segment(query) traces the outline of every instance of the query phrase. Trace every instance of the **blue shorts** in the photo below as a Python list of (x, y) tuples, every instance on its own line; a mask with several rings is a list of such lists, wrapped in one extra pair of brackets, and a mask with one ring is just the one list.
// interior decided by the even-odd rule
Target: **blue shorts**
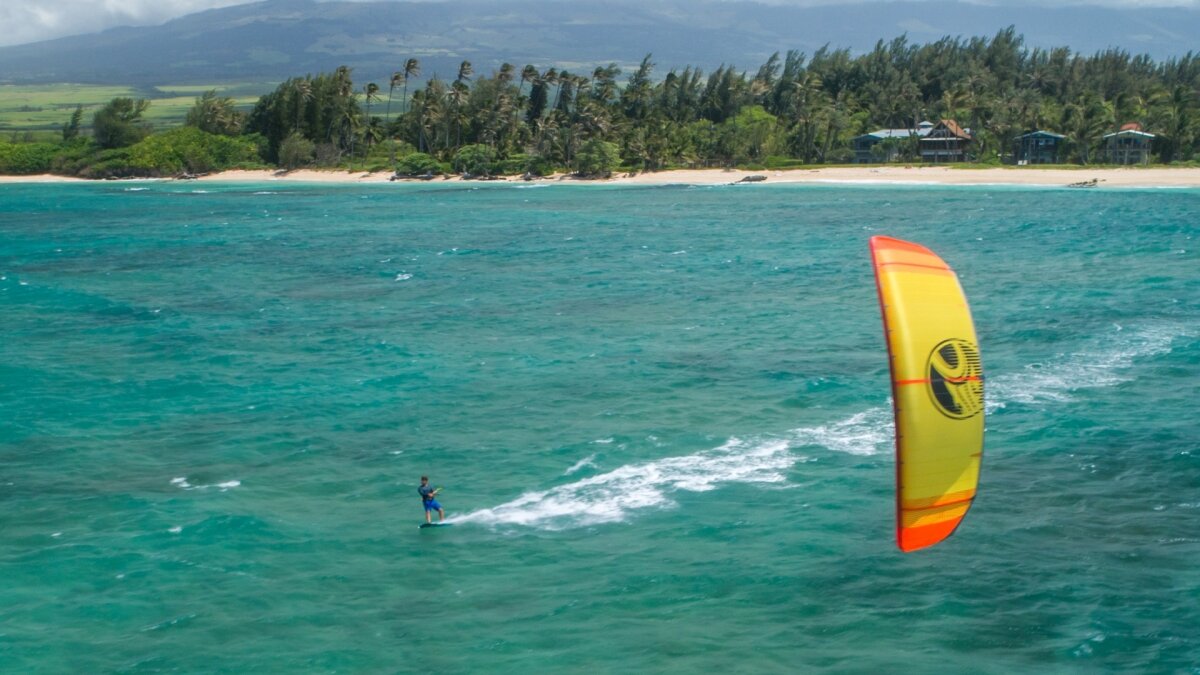
[(430, 500), (428, 501), (424, 501), (424, 508), (426, 512), (434, 510), (441, 510), (442, 508), (439, 503), (435, 500)]

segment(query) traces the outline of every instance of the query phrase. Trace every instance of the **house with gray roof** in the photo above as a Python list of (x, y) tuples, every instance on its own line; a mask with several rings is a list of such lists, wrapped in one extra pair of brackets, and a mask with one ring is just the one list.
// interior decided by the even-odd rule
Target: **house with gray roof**
[(1065, 135), (1043, 130), (1037, 130), (1017, 137), (1014, 141), (1014, 160), (1017, 165), (1040, 164), (1054, 164), (1061, 163), (1065, 142)]
[(1114, 164), (1149, 164), (1152, 143), (1155, 135), (1142, 130), (1141, 124), (1135, 123), (1129, 123), (1122, 126), (1119, 131), (1107, 134), (1102, 137), (1105, 156), (1108, 162)]
[(934, 126), (931, 122), (921, 121), (916, 128), (904, 129), (880, 129), (852, 138), (851, 142), (854, 153), (854, 163), (871, 163), (894, 162), (901, 153), (905, 142), (913, 142), (913, 155), (916, 150), (915, 145), (919, 139), (928, 134)]

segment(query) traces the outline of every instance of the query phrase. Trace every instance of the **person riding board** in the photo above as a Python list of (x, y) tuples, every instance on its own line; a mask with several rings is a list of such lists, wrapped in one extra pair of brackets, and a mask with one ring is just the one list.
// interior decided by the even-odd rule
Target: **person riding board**
[(427, 476), (422, 476), (420, 480), (421, 482), (418, 491), (421, 496), (425, 513), (425, 517), (426, 523), (431, 523), (431, 512), (435, 510), (439, 513), (439, 522), (444, 521), (444, 511), (441, 505), (436, 501), (435, 497), (441, 488), (435, 489), (429, 485), (429, 480)]

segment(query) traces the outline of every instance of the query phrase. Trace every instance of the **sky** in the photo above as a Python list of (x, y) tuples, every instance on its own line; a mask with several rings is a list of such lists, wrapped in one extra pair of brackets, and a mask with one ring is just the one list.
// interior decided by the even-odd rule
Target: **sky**
[[(100, 31), (117, 26), (152, 25), (198, 11), (248, 3), (244, 0), (0, 0), (0, 46), (20, 44)], [(1043, 6), (1092, 5), (1111, 7), (1181, 7), (1200, 8), (1200, 0), (1042, 0), (1039, 4)], [(765, 0), (777, 4), (811, 5), (836, 3), (837, 0)], [(996, 5), (1028, 5), (1034, 0), (974, 0), (977, 4)]]

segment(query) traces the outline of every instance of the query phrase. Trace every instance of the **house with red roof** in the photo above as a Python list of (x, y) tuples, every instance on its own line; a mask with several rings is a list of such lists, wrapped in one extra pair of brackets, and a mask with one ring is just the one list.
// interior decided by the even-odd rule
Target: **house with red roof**
[(967, 149), (973, 139), (969, 129), (963, 129), (953, 120), (943, 119), (919, 140), (921, 158), (923, 162), (936, 163), (962, 162), (968, 160)]

